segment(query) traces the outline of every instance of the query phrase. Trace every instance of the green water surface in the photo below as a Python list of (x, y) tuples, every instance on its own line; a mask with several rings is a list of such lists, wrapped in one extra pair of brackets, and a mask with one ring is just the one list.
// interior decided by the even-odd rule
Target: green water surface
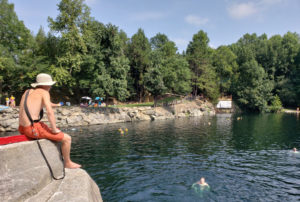
[[(65, 132), (72, 136), (72, 147), (71, 156), (74, 161), (82, 164), (85, 169), (99, 186), (104, 201), (181, 201), (300, 201), (300, 153), (290, 152), (293, 147), (300, 148), (300, 119), (296, 114), (255, 114), (241, 115), (219, 114), (215, 116), (194, 118), (184, 118), (172, 120), (140, 121), (140, 122), (100, 125), (65, 129)], [(204, 177), (211, 188), (201, 191), (192, 188), (193, 183), (197, 182), (201, 177)], [(123, 134), (119, 133), (120, 128), (129, 130)]]
[[(300, 120), (296, 115), (284, 114), (240, 115), (242, 119), (237, 121), (237, 116), (228, 114), (220, 114), (210, 117), (186, 118), (171, 120), (144, 121), (140, 122), (102, 125), (79, 128), (69, 128), (67, 132), (72, 135), (73, 139), (72, 159), (81, 163), (95, 181), (99, 185), (104, 201), (284, 201), (300, 201), (300, 155), (290, 152), (293, 147), (300, 148)], [(204, 176), (211, 189), (198, 195), (191, 186), (197, 181)], [(119, 133), (118, 128), (128, 128), (128, 132), (123, 135)]]

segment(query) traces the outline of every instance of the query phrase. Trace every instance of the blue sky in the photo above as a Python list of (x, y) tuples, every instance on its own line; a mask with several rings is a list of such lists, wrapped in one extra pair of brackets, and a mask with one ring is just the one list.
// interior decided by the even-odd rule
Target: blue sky
[[(221, 45), (227, 45), (235, 42), (246, 33), (255, 33), (259, 35), (266, 33), (269, 37), (276, 34), (282, 35), (289, 31), (300, 33), (300, 0), (86, 0), (85, 2), (91, 9), (91, 16), (103, 24), (111, 23), (117, 26), (126, 32), (129, 38), (136, 33), (138, 28), (142, 28), (149, 39), (154, 36), (159, 32), (167, 35), (169, 39), (175, 42), (180, 52), (185, 50), (192, 38), (199, 30), (203, 30), (207, 33), (210, 40), (210, 46), (216, 48)], [(41, 25), (47, 33), (49, 31), (47, 19), (49, 16), (55, 19), (58, 14), (57, 7), (59, 0), (7, 0), (15, 5), (15, 10), (20, 20), (23, 20), (27, 28), (28, 27), (35, 35)]]

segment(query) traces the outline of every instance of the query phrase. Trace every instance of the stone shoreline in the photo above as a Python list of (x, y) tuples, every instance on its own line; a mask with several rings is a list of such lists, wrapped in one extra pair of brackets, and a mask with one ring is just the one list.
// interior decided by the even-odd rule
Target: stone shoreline
[[(196, 100), (194, 101), (183, 101), (182, 103), (161, 107), (125, 107), (121, 108), (109, 107), (97, 107), (99, 108), (89, 107), (85, 108), (76, 106), (66, 107), (58, 107), (54, 109), (56, 119), (56, 123), (58, 127), (62, 127), (64, 128), (74, 126), (83, 126), (92, 125), (113, 123), (124, 122), (129, 122), (147, 120), (152, 120), (173, 119), (183, 117), (193, 117), (205, 115), (215, 115), (215, 111), (214, 107), (211, 103), (200, 100)], [(0, 111), (0, 132), (18, 131), (18, 118), (19, 108), (17, 107), (15, 108), (10, 108), (6, 110)], [(46, 112), (42, 121), (47, 123)]]

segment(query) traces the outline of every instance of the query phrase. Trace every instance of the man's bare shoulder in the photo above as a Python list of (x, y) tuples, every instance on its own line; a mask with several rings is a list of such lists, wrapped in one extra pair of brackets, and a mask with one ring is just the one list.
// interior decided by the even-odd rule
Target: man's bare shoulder
[(41, 95), (44, 96), (49, 96), (49, 92), (48, 91), (41, 88), (39, 88), (35, 89), (35, 91), (36, 93)]

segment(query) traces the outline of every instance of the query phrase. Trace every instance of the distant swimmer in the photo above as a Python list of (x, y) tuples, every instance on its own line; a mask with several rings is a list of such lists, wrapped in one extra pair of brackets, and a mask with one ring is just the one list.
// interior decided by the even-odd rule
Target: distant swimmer
[(295, 147), (294, 146), (293, 151), (295, 153), (299, 153)]
[(197, 182), (196, 183), (202, 186), (208, 186), (209, 188), (209, 186), (206, 182), (204, 177), (203, 177)]
[(210, 187), (205, 181), (205, 179), (203, 176), (199, 181), (193, 184), (192, 187), (194, 189), (195, 193), (200, 194), (200, 196), (202, 196), (204, 191), (209, 191)]
[(120, 127), (118, 130), (122, 136), (124, 133), (124, 132)]

